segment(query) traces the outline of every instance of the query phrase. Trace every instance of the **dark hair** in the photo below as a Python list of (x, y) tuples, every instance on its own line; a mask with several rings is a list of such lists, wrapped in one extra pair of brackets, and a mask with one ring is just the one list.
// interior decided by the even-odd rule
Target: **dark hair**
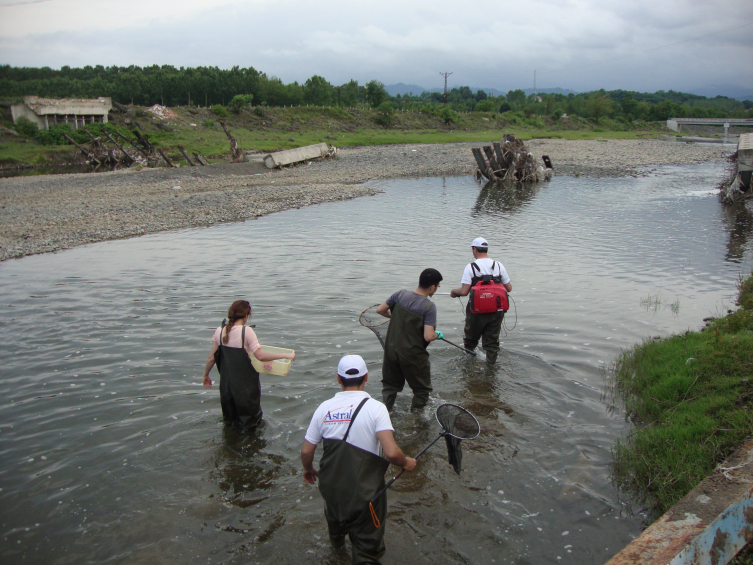
[(487, 253), (488, 251), (488, 246), (486, 247), (480, 247), (474, 246), (474, 250), (475, 249), (479, 252), (483, 253)]
[(339, 374), (343, 386), (348, 387), (360, 387), (365, 380), (367, 375), (364, 375), (360, 377), (354, 378), (346, 378)]
[(426, 268), (421, 274), (419, 280), (419, 287), (426, 289), (433, 285), (437, 285), (444, 279), (438, 270), (431, 268)]
[(230, 328), (234, 325), (237, 320), (240, 320), (247, 316), (251, 316), (251, 307), (249, 302), (245, 300), (236, 300), (231, 306), (228, 311), (228, 319), (227, 330), (221, 341), (226, 345), (228, 342)]

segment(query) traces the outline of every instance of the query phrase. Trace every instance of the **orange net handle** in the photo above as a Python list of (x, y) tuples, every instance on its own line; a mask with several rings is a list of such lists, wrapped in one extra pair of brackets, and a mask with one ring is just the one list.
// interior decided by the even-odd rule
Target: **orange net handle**
[(375, 528), (379, 529), (381, 525), (374, 508), (372, 502), (369, 502), (369, 508), (371, 515)]

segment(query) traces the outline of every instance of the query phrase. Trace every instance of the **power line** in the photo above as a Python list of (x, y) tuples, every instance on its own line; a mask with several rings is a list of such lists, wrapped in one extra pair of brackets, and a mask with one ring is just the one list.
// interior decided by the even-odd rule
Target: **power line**
[(440, 72), (439, 74), (443, 76), (444, 76), (444, 103), (446, 106), (447, 102), (447, 77), (454, 73), (452, 72)]

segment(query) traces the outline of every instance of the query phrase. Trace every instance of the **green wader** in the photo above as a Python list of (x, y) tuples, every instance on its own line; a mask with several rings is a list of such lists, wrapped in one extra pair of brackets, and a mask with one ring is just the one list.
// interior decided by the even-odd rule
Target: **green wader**
[(412, 408), (421, 408), (427, 404), (431, 390), (430, 360), (427, 349), (428, 343), (424, 339), (424, 315), (431, 303), (427, 304), (422, 313), (415, 313), (395, 302), (392, 309), (390, 322), (385, 342), (385, 350), (382, 371), (383, 401), (389, 411), (393, 408), (397, 394), (403, 390), (406, 380), (413, 392)]
[(370, 399), (366, 398), (358, 406), (351, 417), (350, 424), (343, 438), (339, 440), (324, 438), (323, 443), (324, 450), (318, 474), (320, 492), (325, 502), (325, 514), (332, 543), (336, 546), (343, 545), (345, 534), (349, 536), (352, 547), (352, 564), (380, 564), (379, 559), (385, 554), (384, 535), (387, 507), (386, 493), (382, 495), (373, 507), (380, 527), (376, 527), (368, 506), (371, 498), (384, 487), (384, 475), (389, 466), (389, 462), (383, 458), (346, 442), (350, 430), (361, 408)]
[(470, 350), (475, 349), (480, 339), (486, 355), (487, 362), (492, 363), (496, 362), (500, 346), (499, 341), (499, 337), (501, 330), (504, 316), (504, 312), (497, 312), (478, 314), (471, 313), (470, 304), (466, 307), (466, 317), (464, 331), (464, 347)]
[(226, 425), (250, 432), (254, 431), (262, 419), (262, 411), (260, 401), (260, 381), (259, 374), (253, 366), (245, 347), (245, 325), (242, 329), (241, 342), (242, 348), (228, 347), (222, 344), (222, 330), (220, 334), (220, 344), (215, 355), (215, 360), (220, 376), (220, 398), (224, 421)]

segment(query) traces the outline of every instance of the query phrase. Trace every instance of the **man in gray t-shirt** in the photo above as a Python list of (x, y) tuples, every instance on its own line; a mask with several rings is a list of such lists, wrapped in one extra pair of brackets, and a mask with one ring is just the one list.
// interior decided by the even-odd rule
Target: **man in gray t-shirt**
[(391, 319), (385, 342), (385, 351), (382, 370), (383, 400), (388, 410), (392, 410), (398, 392), (402, 391), (406, 380), (413, 392), (412, 408), (421, 408), (427, 404), (431, 390), (430, 363), (427, 347), (430, 342), (443, 337), (441, 333), (435, 331), (437, 314), (436, 307), (429, 299), (437, 290), (442, 279), (441, 273), (434, 269), (426, 269), (420, 274), (419, 284), (416, 290), (412, 292), (406, 290), (398, 291), (377, 307), (377, 313)]

